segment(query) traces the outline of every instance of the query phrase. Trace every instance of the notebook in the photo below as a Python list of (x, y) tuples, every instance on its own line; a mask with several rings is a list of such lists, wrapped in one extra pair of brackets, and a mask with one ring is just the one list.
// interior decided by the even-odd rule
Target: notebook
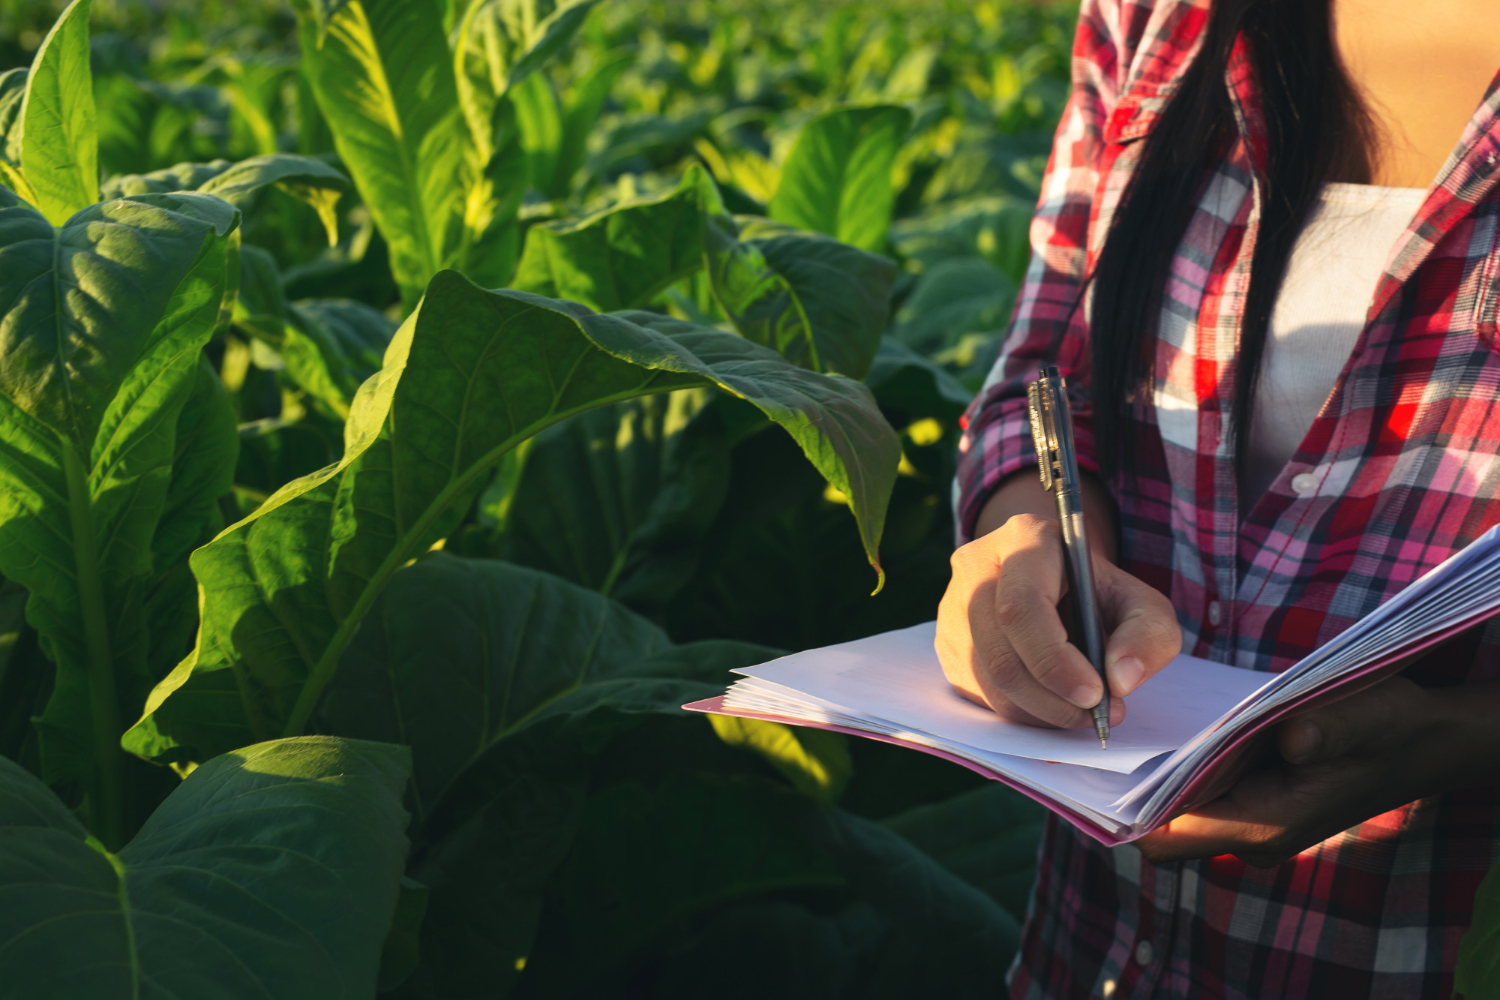
[(1254, 738), (1287, 714), (1354, 693), (1399, 669), (1407, 657), (1463, 631), (1500, 610), (1500, 529), (1499, 525), (1395, 595), (1325, 645), (1280, 674), (1257, 673), (1183, 654), (1126, 698), (1127, 718), (1110, 732), (1108, 749), (1101, 748), (1091, 729), (1055, 730), (1009, 722), (958, 695), (946, 681), (934, 649), (935, 623), (931, 622), (821, 649), (812, 649), (734, 672), (743, 675), (721, 696), (683, 706), (691, 710), (815, 727), (888, 742), (938, 756), (1015, 787), (1110, 847), (1138, 838), (1176, 814), (1216, 797), (1250, 764), (1260, 743)]

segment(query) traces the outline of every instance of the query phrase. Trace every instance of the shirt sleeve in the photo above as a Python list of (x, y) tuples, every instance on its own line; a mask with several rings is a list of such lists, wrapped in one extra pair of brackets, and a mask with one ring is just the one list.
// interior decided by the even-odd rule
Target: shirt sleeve
[(1080, 467), (1098, 472), (1089, 387), (1089, 347), (1081, 297), (1084, 290), (1092, 203), (1098, 183), (1098, 164), (1105, 124), (1117, 96), (1116, 73), (1120, 55), (1111, 26), (1118, 23), (1119, 0), (1084, 0), (1073, 50), (1071, 94), (1059, 123), (1029, 234), (1032, 256), (1001, 352), (983, 387), (964, 416), (954, 488), (955, 520), (958, 545), (972, 539), (977, 515), (1002, 479), (1022, 469), (1037, 467), (1027, 416), (1026, 387), (1044, 365), (1055, 364), (1069, 384)]

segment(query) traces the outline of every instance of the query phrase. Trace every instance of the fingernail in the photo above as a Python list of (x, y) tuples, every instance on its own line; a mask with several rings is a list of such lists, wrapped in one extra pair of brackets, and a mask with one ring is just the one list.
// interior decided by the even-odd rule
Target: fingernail
[(1072, 690), (1068, 697), (1068, 701), (1078, 707), (1086, 710), (1091, 709), (1100, 701), (1100, 694), (1097, 688), (1089, 685), (1079, 685)]
[(1291, 727), (1287, 740), (1286, 757), (1290, 763), (1301, 763), (1315, 758), (1321, 749), (1323, 738), (1321, 730), (1315, 723), (1304, 720)]
[(1144, 678), (1145, 672), (1143, 663), (1137, 657), (1127, 656), (1116, 661), (1110, 669), (1111, 693), (1122, 697), (1131, 693), (1138, 687)]

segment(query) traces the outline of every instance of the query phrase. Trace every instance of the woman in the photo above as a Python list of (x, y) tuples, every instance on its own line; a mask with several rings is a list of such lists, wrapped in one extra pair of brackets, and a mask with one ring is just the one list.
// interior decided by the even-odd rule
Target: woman
[[(1500, 520), (1500, 248), (1499, 4), (1451, 0), (1084, 0), (1074, 55), (1074, 81), (1032, 227), (1034, 260), (999, 362), (969, 414), (957, 490), (962, 546), (939, 616), (939, 656), (958, 690), (1013, 720), (1082, 727), (1101, 687), (1054, 611), (1064, 583), (1050, 497), (1037, 486), (1023, 387), (1044, 363), (1057, 364), (1072, 386), (1080, 447), (1096, 480), (1090, 512), (1107, 649), (1113, 721), (1123, 720), (1128, 696), (1181, 650), (1253, 670), (1283, 670)], [(1493, 622), (1368, 691), (1282, 724), (1271, 761), (1220, 799), (1167, 824), (1135, 845), (1106, 850), (1053, 817), (1010, 989), (1015, 997), (1447, 997), (1476, 886), (1496, 856), (1500, 824), (1500, 629)]]

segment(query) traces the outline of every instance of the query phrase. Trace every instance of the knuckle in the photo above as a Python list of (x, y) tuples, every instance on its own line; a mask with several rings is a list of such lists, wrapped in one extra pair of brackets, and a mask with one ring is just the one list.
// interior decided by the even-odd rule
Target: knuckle
[(950, 558), (950, 564), (956, 582), (979, 574), (984, 563), (988, 561), (979, 547), (981, 542), (973, 541), (955, 549)]
[(1008, 631), (1015, 629), (1024, 625), (1032, 612), (1033, 604), (1024, 588), (1008, 581), (996, 590), (993, 608), (996, 620)]
[(982, 558), (982, 550), (985, 546), (985, 538), (970, 541), (956, 548), (953, 552), (950, 560), (953, 565), (966, 565)]
[(1142, 620), (1142, 637), (1146, 643), (1153, 647), (1172, 650), (1173, 654), (1180, 649), (1182, 641), (1181, 633), (1174, 616), (1168, 619), (1155, 615), (1145, 615)]

